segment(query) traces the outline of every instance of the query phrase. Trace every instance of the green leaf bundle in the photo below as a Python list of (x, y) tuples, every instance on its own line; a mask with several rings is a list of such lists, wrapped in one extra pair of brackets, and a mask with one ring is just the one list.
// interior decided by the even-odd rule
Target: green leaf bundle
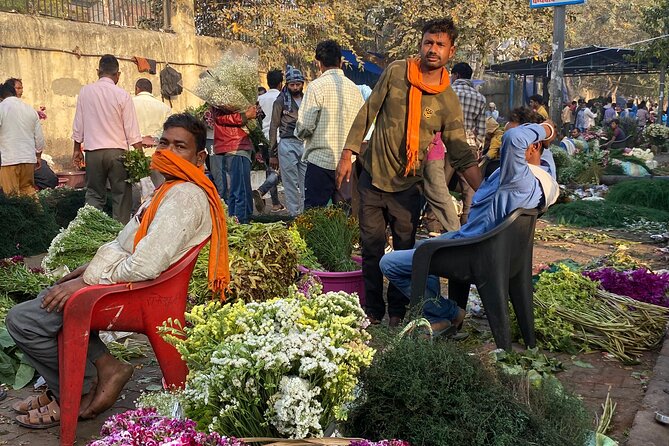
[(46, 209), (31, 197), (19, 196), (7, 196), (0, 194), (0, 233), (0, 258), (22, 255), (28, 256), (45, 252), (54, 236), (58, 233), (59, 227), (54, 218), (53, 214)]
[(132, 149), (126, 151), (122, 158), (124, 166), (128, 172), (128, 177), (125, 182), (132, 183), (136, 183), (140, 181), (140, 179), (150, 176), (150, 168), (151, 158), (145, 155), (142, 150)]
[(42, 266), (47, 270), (53, 270), (64, 265), (72, 270), (91, 260), (100, 246), (113, 240), (124, 226), (93, 206), (86, 205), (79, 210), (75, 219), (53, 239), (49, 247), (47, 256), (43, 259)]
[(621, 182), (612, 186), (607, 195), (607, 200), (615, 203), (646, 207), (663, 211), (669, 210), (669, 181), (663, 180), (657, 180), (643, 179), (641, 180), (633, 180)]
[(535, 329), (537, 337), (545, 348), (555, 351), (574, 352), (591, 348), (610, 352), (626, 363), (633, 363), (641, 352), (656, 348), (664, 337), (666, 324), (669, 320), (669, 308), (662, 307), (606, 292), (598, 289), (598, 283), (584, 276), (578, 271), (572, 270), (561, 264), (556, 272), (542, 272), (535, 287), (534, 297), (535, 309)]
[[(294, 242), (295, 238), (283, 223), (261, 224), (263, 223), (239, 224), (228, 218), (228, 236), (231, 282), (225, 297), (229, 301), (241, 300), (245, 302), (262, 301), (286, 295), (289, 286), (295, 282), (298, 260), (303, 255), (299, 245)], [(200, 253), (189, 284), (189, 293), (194, 303), (205, 303), (213, 298), (207, 282), (209, 250), (208, 244)]]
[(642, 220), (665, 223), (669, 222), (669, 212), (662, 210), (627, 204), (617, 203), (608, 199), (604, 201), (576, 201), (569, 203), (558, 204), (551, 207), (547, 213), (548, 217), (561, 224), (566, 224), (580, 227), (625, 228), (630, 222)]
[(306, 211), (295, 219), (295, 226), (307, 245), (313, 252), (316, 258), (326, 271), (337, 272), (357, 270), (361, 267), (351, 259), (353, 247), (359, 240), (359, 229), (357, 221), (353, 218), (348, 216), (346, 210), (336, 205), (323, 208), (313, 208)]

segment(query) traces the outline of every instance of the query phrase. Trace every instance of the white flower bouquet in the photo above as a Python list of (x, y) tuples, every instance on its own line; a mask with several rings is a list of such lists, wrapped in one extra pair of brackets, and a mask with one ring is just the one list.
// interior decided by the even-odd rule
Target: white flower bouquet
[(243, 112), (250, 106), (255, 104), (257, 100), (257, 91), (259, 80), (257, 59), (244, 55), (234, 54), (230, 52), (226, 52), (218, 63), (204, 73), (194, 91), (195, 94), (207, 103), (228, 112)]
[(654, 155), (650, 149), (632, 148), (630, 151), (625, 153), (626, 156), (632, 156), (637, 158), (643, 160), (648, 168), (652, 169), (657, 168), (658, 164), (654, 159)]
[(320, 286), (315, 286), (305, 294), (298, 293), (296, 288), (292, 287), (287, 298), (256, 303), (225, 305), (215, 302), (195, 307), (186, 316), (189, 326), (182, 330), (169, 321), (160, 329), (165, 339), (174, 344), (187, 362), (190, 370), (183, 396), (186, 415), (197, 422), (200, 429), (238, 437), (280, 437), (301, 438), (321, 436), (329, 421), (346, 419), (346, 404), (352, 400), (360, 371), (371, 363), (374, 350), (366, 344), (370, 338), (365, 329), (367, 322), (357, 296), (342, 292), (322, 294)]
[(644, 136), (654, 139), (663, 140), (669, 140), (669, 127), (663, 125), (657, 124), (650, 124), (645, 128), (643, 132)]

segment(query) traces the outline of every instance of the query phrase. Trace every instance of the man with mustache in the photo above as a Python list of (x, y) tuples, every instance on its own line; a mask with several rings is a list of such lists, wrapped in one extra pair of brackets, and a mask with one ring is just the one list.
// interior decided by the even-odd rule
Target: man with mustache
[[(390, 226), (395, 251), (413, 248), (420, 209), (420, 193), (419, 186), (423, 179), (423, 170), (430, 144), (438, 131), (449, 152), (449, 161), (474, 189), (478, 188), (481, 178), (476, 159), (467, 142), (463, 125), (463, 114), (457, 96), (450, 86), (449, 73), (444, 67), (456, 52), (454, 44), (458, 33), (451, 19), (445, 18), (427, 23), (423, 28), (419, 57), (393, 62), (385, 70), (365, 104), (357, 115), (349, 134), (337, 168), (336, 180), (338, 185), (349, 181), (351, 173), (351, 156), (358, 155), (360, 170), (358, 174), (358, 189), (360, 196), (359, 216), (366, 298), (366, 311), (371, 323), (379, 323), (386, 313), (386, 305), (383, 298), (383, 275), (379, 266), (386, 242), (386, 226)], [(400, 325), (406, 311), (406, 299), (392, 283), (388, 289), (388, 312), (391, 326)], [(375, 129), (365, 150), (361, 151), (361, 144), (369, 128), (376, 120)], [(443, 151), (435, 157), (444, 157)]]

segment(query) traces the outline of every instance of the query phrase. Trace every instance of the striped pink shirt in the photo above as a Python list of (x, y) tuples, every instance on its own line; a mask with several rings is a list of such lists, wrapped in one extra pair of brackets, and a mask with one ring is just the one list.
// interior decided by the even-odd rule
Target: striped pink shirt
[(123, 89), (115, 85), (111, 79), (103, 77), (97, 81), (81, 88), (77, 101), (76, 111), (73, 126), (72, 140), (82, 143), (86, 151), (108, 148), (117, 148), (126, 149), (131, 145), (142, 141), (135, 109), (130, 95)]

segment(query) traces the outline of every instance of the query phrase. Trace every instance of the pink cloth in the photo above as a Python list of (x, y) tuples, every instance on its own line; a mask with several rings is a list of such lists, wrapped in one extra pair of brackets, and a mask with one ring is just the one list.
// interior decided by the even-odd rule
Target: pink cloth
[(440, 160), (444, 160), (445, 156), (445, 147), (442, 140), (441, 136), (441, 132), (437, 132), (434, 137), (433, 141), (429, 144), (427, 155), (427, 161)]
[(130, 146), (142, 140), (135, 109), (131, 97), (126, 91), (115, 85), (111, 79), (103, 77), (97, 81), (82, 88), (79, 94), (73, 126), (72, 140), (83, 144), (86, 151), (107, 148), (115, 148), (126, 149)]

